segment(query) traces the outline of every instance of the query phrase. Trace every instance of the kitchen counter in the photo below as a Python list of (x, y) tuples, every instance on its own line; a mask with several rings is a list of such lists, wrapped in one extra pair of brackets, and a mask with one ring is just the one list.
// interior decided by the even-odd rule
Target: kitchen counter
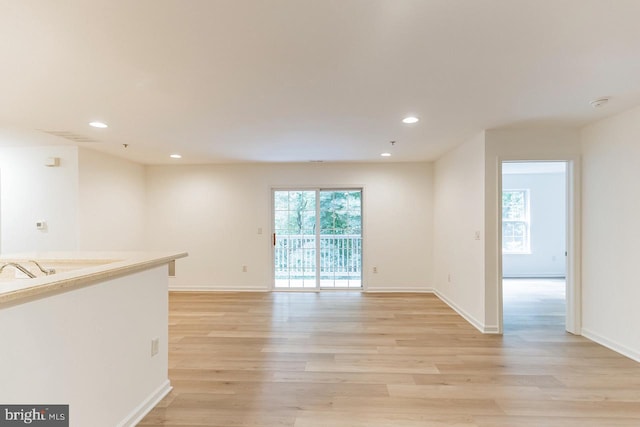
[[(175, 260), (187, 256), (187, 252), (39, 252), (0, 256), (0, 265), (10, 262), (16, 262), (28, 268), (39, 276), (35, 278), (22, 278), (12, 279), (7, 275), (7, 271), (13, 271), (14, 267), (6, 267), (1, 277), (5, 280), (0, 281), (0, 305), (8, 303), (17, 303), (40, 297), (89, 285), (103, 280), (128, 274), (164, 264), (169, 264), (171, 269)], [(30, 260), (35, 260), (46, 268), (54, 268), (57, 272), (47, 276), (40, 272)]]
[[(126, 252), (108, 253), (102, 252), (68, 253), (31, 253), (1, 256), (0, 263), (17, 262), (39, 277), (22, 279), (15, 277), (15, 268), (7, 267), (0, 276), (0, 393), (0, 401), (4, 404), (69, 404), (69, 426), (74, 427), (90, 426), (95, 427), (134, 426), (172, 389), (168, 375), (168, 276), (175, 270), (174, 261), (188, 255), (183, 252)], [(35, 260), (45, 269), (56, 268), (56, 273), (46, 276), (30, 260)]]

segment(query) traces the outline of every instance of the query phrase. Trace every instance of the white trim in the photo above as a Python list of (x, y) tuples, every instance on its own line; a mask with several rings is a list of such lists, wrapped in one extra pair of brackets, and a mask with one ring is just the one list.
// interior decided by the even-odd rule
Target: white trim
[(416, 293), (435, 293), (434, 288), (424, 287), (370, 287), (366, 289), (362, 288), (275, 288), (271, 289), (267, 287), (223, 287), (201, 286), (174, 286), (169, 288), (169, 292), (321, 292), (361, 292), (370, 293), (381, 292)]
[(566, 240), (567, 244), (566, 269), (566, 331), (576, 335), (582, 335), (582, 315), (581, 252), (582, 245), (581, 240), (581, 164), (579, 159), (567, 161), (566, 181), (567, 213), (567, 231)]
[(498, 333), (498, 329), (497, 326), (487, 327), (481, 322), (474, 318), (474, 317), (458, 306), (451, 300), (438, 291), (439, 290), (434, 290), (435, 295), (461, 316), (468, 322), (481, 332), (484, 333)]
[(482, 331), (485, 334), (502, 334), (500, 331), (499, 327), (496, 325), (491, 326), (487, 326), (485, 325)]
[[(496, 199), (497, 203), (495, 217), (496, 223), (495, 248), (497, 255), (496, 259), (497, 275), (497, 289), (496, 293), (497, 301), (497, 310), (498, 334), (504, 333), (504, 312), (503, 277), (504, 273), (503, 269), (504, 255), (503, 251), (502, 218), (502, 202), (503, 180), (503, 167), (504, 161), (499, 155), (496, 159), (497, 163), (496, 168), (496, 184), (497, 182)], [(484, 258), (485, 262), (485, 295), (486, 297), (488, 283), (486, 274), (487, 264), (487, 253), (486, 246), (489, 242), (490, 236), (487, 236)], [(484, 306), (486, 315), (488, 301), (485, 299)], [(485, 198), (489, 189), (485, 188)], [(487, 179), (485, 170), (485, 180)]]
[(347, 288), (343, 287), (333, 288), (287, 288), (284, 287), (280, 288), (276, 288), (269, 291), (270, 292), (277, 292), (298, 293), (303, 292), (310, 293), (317, 293), (324, 292), (322, 293), (331, 292), (363, 292), (363, 288)]
[(125, 427), (134, 426), (138, 423), (172, 390), (172, 387), (168, 378), (159, 388), (154, 391), (143, 401), (126, 417), (116, 426), (120, 427)]
[[(512, 255), (516, 256), (521, 255), (531, 255), (534, 253), (529, 250), (529, 251), (514, 252), (510, 252), (504, 251), (501, 253), (504, 255)], [(523, 222), (522, 220), (521, 222)]]
[(239, 287), (225, 286), (221, 287), (215, 286), (206, 286), (198, 285), (192, 286), (189, 285), (185, 286), (169, 286), (169, 292), (206, 292), (210, 291), (215, 292), (268, 292), (271, 290), (267, 287)]
[(598, 334), (583, 327), (581, 332), (584, 337), (627, 357), (637, 362), (640, 362), (640, 352), (632, 349), (624, 345), (612, 340), (610, 340)]
[[(319, 189), (315, 191), (315, 203), (316, 207), (315, 212), (315, 250), (316, 254), (315, 261), (315, 272), (316, 288), (320, 288), (321, 276), (321, 222), (322, 216), (320, 198), (320, 194), (321, 190)], [(276, 278), (274, 274), (273, 278), (275, 287)], [(362, 231), (360, 234), (361, 241), (362, 239)], [(362, 270), (362, 258), (361, 259), (361, 269)], [(362, 278), (362, 271), (360, 275)], [(361, 221), (362, 223), (362, 216)], [(274, 250), (275, 253), (275, 247)]]
[(369, 293), (390, 293), (394, 292), (403, 293), (435, 293), (435, 290), (433, 288), (425, 287), (383, 287), (371, 286), (362, 291)]

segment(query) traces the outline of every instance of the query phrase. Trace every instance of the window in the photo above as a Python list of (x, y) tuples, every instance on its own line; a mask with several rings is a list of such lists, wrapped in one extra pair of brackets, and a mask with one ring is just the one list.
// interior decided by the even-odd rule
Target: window
[(502, 194), (502, 243), (503, 253), (519, 254), (530, 253), (530, 228), (529, 205), (529, 190), (505, 190)]

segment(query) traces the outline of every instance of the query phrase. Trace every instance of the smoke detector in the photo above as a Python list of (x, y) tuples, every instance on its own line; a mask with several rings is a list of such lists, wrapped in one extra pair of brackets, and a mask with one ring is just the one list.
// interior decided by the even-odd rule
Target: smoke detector
[(599, 108), (603, 106), (608, 103), (609, 99), (610, 98), (604, 97), (602, 98), (596, 99), (590, 102), (590, 105), (594, 108)]

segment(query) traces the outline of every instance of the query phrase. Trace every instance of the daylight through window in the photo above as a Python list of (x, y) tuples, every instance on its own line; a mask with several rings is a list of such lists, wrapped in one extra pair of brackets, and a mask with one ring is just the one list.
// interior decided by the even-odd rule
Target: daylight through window
[(502, 194), (502, 243), (503, 253), (530, 253), (530, 241), (529, 190), (505, 190)]

